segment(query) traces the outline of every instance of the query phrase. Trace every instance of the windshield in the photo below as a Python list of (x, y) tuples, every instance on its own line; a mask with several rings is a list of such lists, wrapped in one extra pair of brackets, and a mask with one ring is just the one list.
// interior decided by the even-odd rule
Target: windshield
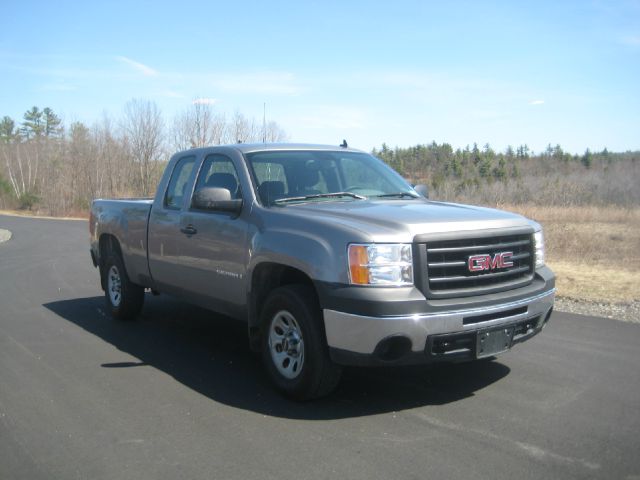
[(407, 198), (418, 196), (408, 183), (393, 170), (377, 158), (365, 153), (332, 151), (267, 151), (246, 154), (247, 159), (257, 184), (259, 197), (264, 205), (269, 205), (300, 202), (345, 200), (352, 201), (373, 197), (388, 198), (394, 197)]

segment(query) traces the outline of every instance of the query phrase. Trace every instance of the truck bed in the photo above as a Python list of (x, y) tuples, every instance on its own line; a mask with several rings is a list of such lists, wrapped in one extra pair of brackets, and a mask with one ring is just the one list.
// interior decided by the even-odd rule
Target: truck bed
[(147, 259), (147, 227), (153, 199), (149, 198), (128, 198), (124, 199), (98, 199), (93, 201), (91, 213), (90, 228), (92, 240), (92, 249), (98, 249), (97, 240), (102, 232), (97, 232), (96, 228), (109, 232), (116, 237), (121, 248), (126, 269), (132, 281), (144, 284), (144, 280), (150, 276)]

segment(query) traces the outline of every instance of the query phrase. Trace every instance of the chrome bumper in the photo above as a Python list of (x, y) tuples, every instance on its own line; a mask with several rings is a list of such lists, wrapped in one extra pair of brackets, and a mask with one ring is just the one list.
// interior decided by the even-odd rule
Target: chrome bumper
[(411, 353), (424, 353), (428, 337), (433, 335), (453, 333), (461, 333), (510, 324), (523, 320), (541, 318), (539, 328), (553, 306), (555, 294), (555, 288), (544, 293), (514, 302), (500, 304), (495, 306), (416, 315), (387, 317), (375, 317), (356, 315), (327, 309), (323, 311), (328, 346), (332, 349), (366, 355), (373, 354), (380, 342), (392, 336), (404, 336), (411, 341)]

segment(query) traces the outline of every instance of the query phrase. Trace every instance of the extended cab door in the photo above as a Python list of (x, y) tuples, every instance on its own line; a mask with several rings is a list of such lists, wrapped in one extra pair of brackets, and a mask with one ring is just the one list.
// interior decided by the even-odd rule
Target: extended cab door
[(180, 214), (185, 204), (188, 204), (192, 184), (195, 173), (196, 155), (185, 155), (177, 160), (175, 164), (162, 198), (157, 198), (151, 210), (148, 229), (149, 268), (156, 287), (163, 292), (177, 295), (181, 295), (181, 288), (179, 260), (178, 241), (182, 236), (180, 232)]
[[(243, 214), (237, 215), (226, 212), (194, 209), (190, 203), (180, 214), (180, 226), (181, 232), (178, 243), (182, 276), (183, 288), (194, 301), (226, 314), (234, 316), (242, 312), (246, 303), (246, 291), (244, 280), (248, 247), (246, 243), (248, 225)], [(199, 171), (193, 192), (203, 187), (227, 188), (230, 192), (232, 199), (242, 199), (242, 191), (236, 166), (231, 158), (221, 154), (211, 154), (205, 158)]]

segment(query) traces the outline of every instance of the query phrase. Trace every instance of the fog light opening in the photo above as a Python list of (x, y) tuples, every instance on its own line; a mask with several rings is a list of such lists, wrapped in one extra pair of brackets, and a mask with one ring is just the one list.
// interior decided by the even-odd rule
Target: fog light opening
[(390, 362), (398, 360), (411, 351), (411, 343), (410, 339), (401, 335), (395, 336), (389, 337), (379, 342), (374, 352), (374, 354), (381, 360)]

